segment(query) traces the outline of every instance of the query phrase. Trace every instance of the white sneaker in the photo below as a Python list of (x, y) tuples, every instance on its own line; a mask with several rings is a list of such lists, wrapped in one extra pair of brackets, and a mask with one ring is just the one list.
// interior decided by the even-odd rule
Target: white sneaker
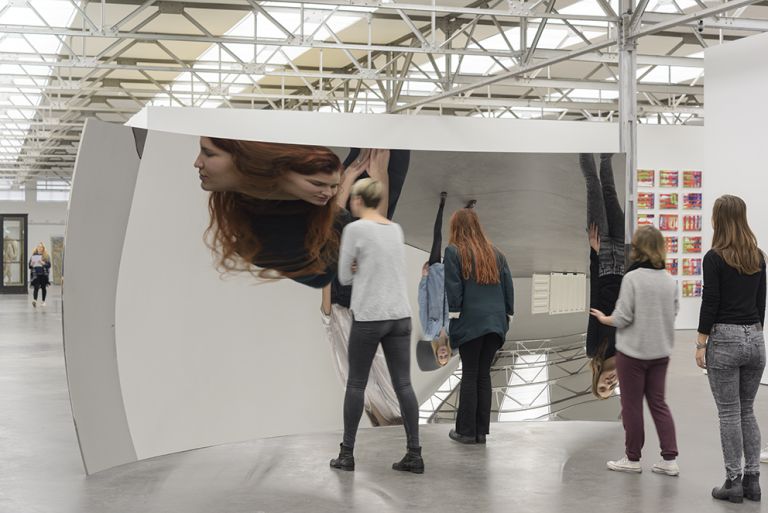
[(32, 302), (32, 306), (35, 307), (37, 306), (37, 301), (33, 299)]
[(662, 460), (652, 466), (652, 471), (656, 473), (665, 474), (671, 476), (679, 476), (679, 467), (676, 460)]
[(763, 450), (760, 455), (760, 461), (763, 463), (768, 463), (768, 445), (766, 445), (766, 446)]
[(610, 469), (615, 471), (635, 473), (642, 473), (642, 468), (639, 461), (631, 461), (625, 456), (620, 459), (615, 461), (608, 461), (606, 466)]
[(42, 301), (41, 304), (42, 307), (45, 307), (46, 305), (45, 301)]

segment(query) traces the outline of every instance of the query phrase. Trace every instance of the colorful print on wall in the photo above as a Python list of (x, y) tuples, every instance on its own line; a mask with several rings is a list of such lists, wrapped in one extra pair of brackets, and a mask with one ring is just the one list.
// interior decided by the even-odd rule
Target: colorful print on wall
[(678, 178), (678, 171), (662, 170), (659, 173), (659, 187), (670, 188), (677, 188), (679, 183)]
[(644, 226), (654, 226), (654, 222), (655, 216), (654, 214), (637, 214), (637, 227)]
[(642, 192), (638, 193), (637, 200), (637, 209), (654, 209), (654, 201), (655, 195), (651, 192)]
[(683, 188), (702, 188), (702, 171), (683, 171)]
[(683, 231), (701, 231), (702, 225), (702, 215), (683, 215)]
[(682, 272), (684, 276), (697, 276), (702, 274), (702, 258), (684, 258), (683, 261), (683, 272)]
[(659, 208), (669, 210), (678, 208), (678, 193), (659, 193)]
[(677, 236), (665, 236), (665, 249), (667, 254), (674, 254), (678, 253), (679, 249), (679, 240)]
[(676, 258), (670, 258), (666, 259), (666, 269), (671, 275), (676, 276), (678, 275), (678, 259)]
[(701, 253), (702, 247), (702, 236), (684, 236), (683, 239), (683, 253)]
[(702, 297), (702, 280), (682, 280), (682, 297)]
[(674, 214), (660, 214), (659, 217), (659, 229), (663, 231), (678, 231), (678, 215)]
[(683, 208), (688, 210), (695, 209), (702, 209), (702, 193), (685, 193), (683, 196)]
[(643, 170), (637, 169), (637, 185), (640, 187), (653, 187), (655, 182), (654, 178), (655, 172), (654, 170)]

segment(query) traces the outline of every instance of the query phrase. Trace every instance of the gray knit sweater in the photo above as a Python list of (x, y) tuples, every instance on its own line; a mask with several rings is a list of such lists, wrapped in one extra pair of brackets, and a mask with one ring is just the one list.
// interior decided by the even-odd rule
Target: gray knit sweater
[[(356, 321), (375, 321), (403, 319), (411, 316), (406, 279), (405, 248), (403, 231), (397, 223), (380, 223), (368, 220), (360, 219), (346, 226), (342, 233), (338, 274), (339, 282), (343, 285), (353, 285), (350, 308)], [(351, 265), (357, 261), (357, 271), (352, 274)]]
[(619, 297), (612, 315), (617, 329), (616, 340), (616, 350), (630, 357), (645, 360), (649, 360), (667, 357), (672, 353), (674, 338), (674, 321), (679, 309), (676, 281), (663, 269), (659, 270), (644, 268), (640, 268), (627, 273), (622, 280)]

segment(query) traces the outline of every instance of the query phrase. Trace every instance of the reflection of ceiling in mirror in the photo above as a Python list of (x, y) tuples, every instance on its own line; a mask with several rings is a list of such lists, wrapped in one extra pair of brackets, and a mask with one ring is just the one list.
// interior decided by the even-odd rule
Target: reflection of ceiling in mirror
[[(532, 153), (484, 153), (413, 151), (408, 175), (394, 217), (404, 230), (407, 243), (426, 251), (431, 247), (433, 227), (441, 190), (448, 192), (443, 227), (443, 248), (448, 242), (448, 226), (451, 213), (473, 199), (477, 200), (477, 212), (490, 239), (506, 256), (514, 276), (529, 276), (536, 272), (588, 272), (588, 247), (586, 232), (586, 186), (578, 163), (578, 154)], [(621, 202), (624, 195), (624, 158), (618, 154), (613, 157), (614, 177)]]

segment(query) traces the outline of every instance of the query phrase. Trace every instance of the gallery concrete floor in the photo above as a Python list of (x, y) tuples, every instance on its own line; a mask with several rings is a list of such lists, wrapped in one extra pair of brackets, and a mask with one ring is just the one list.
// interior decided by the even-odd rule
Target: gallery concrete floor
[[(649, 467), (657, 458), (657, 439), (649, 417), (643, 474), (635, 476), (605, 470), (605, 460), (621, 456), (623, 436), (619, 422), (571, 422), (495, 424), (487, 446), (460, 446), (447, 438), (448, 425), (425, 425), (422, 435), (427, 472), (420, 476), (398, 473), (389, 467), (403, 452), (403, 435), (399, 427), (364, 430), (359, 436), (356, 472), (330, 471), (327, 461), (336, 452), (340, 434), (281, 437), (203, 449), (153, 459), (111, 469), (88, 477), (84, 475), (69, 407), (61, 339), (61, 301), (55, 288), (45, 309), (33, 309), (25, 296), (0, 296), (0, 513), (158, 513), (398, 512), (598, 512), (682, 512), (761, 511), (760, 503), (729, 504), (712, 501), (708, 490), (723, 479), (715, 411), (705, 376), (692, 364), (691, 333), (681, 331), (669, 378), (669, 400), (677, 423), (681, 471), (677, 478), (652, 474)], [(757, 413), (762, 426), (768, 432), (768, 391), (763, 386), (758, 397)]]

